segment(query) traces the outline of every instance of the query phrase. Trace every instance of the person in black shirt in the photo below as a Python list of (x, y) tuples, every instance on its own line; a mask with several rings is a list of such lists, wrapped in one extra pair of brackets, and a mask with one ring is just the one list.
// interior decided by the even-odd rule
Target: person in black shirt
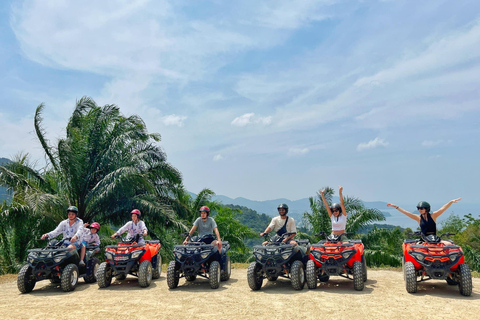
[(450, 201), (444, 205), (438, 210), (430, 214), (430, 204), (425, 201), (418, 202), (417, 209), (420, 215), (414, 214), (403, 209), (389, 202), (386, 206), (393, 207), (404, 214), (418, 222), (421, 229), (422, 234), (427, 235), (436, 234), (436, 222), (437, 218), (447, 210), (452, 204), (457, 202), (461, 200), (461, 198), (457, 198)]

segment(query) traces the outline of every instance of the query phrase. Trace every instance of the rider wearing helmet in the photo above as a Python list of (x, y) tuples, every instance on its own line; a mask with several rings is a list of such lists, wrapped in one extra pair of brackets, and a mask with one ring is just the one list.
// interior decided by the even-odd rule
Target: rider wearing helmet
[(286, 233), (292, 233), (282, 241), (285, 243), (290, 244), (297, 245), (297, 242), (293, 240), (293, 238), (297, 232), (294, 219), (287, 216), (288, 212), (288, 204), (280, 203), (277, 208), (279, 216), (272, 218), (271, 222), (264, 232), (260, 233), (260, 236), (264, 236), (265, 233), (269, 233), (274, 230), (278, 236), (280, 236)]
[(100, 244), (100, 239), (98, 233), (100, 229), (100, 225), (98, 222), (94, 222), (90, 225), (87, 223), (84, 224), (84, 230), (82, 234), (82, 244), (80, 258), (81, 262), (80, 263), (82, 266), (84, 263), (83, 258), (84, 260), (86, 250), (86, 246), (91, 243), (93, 243), (97, 246), (101, 245)]
[(128, 236), (133, 239), (138, 233), (140, 236), (138, 243), (145, 243), (144, 238), (147, 234), (148, 230), (146, 227), (144, 222), (140, 220), (141, 214), (140, 210), (136, 209), (131, 210), (131, 215), (132, 221), (128, 222), (110, 237), (115, 239), (115, 237), (124, 233), (128, 231)]
[(221, 252), (222, 244), (220, 235), (215, 220), (209, 216), (210, 210), (208, 206), (203, 206), (199, 209), (200, 217), (196, 219), (190, 231), (189, 232), (189, 236), (187, 236), (183, 243), (184, 245), (187, 244), (189, 239), (193, 234), (198, 227), (199, 238), (204, 236), (215, 233), (217, 240), (212, 240), (211, 244), (219, 246), (218, 247), (219, 252)]
[(339, 192), (340, 204), (334, 202), (330, 207), (324, 195), (325, 189), (321, 190), (320, 192), (322, 200), (326, 208), (332, 224), (332, 234), (339, 235), (345, 233), (346, 227), (347, 217), (347, 213), (345, 208), (343, 196), (342, 191), (343, 193), (343, 187), (339, 185)]
[(387, 206), (393, 207), (404, 214), (418, 222), (421, 229), (422, 234), (426, 236), (431, 234), (436, 235), (436, 222), (437, 218), (449, 208), (452, 204), (457, 202), (461, 200), (461, 198), (457, 198), (450, 201), (444, 205), (438, 210), (432, 213), (430, 213), (431, 208), (429, 203), (425, 201), (418, 202), (417, 209), (420, 215), (414, 214), (403, 209), (398, 206), (388, 202)]
[(78, 216), (78, 208), (75, 206), (69, 206), (67, 210), (68, 219), (61, 221), (57, 227), (57, 228), (50, 232), (42, 235), (41, 239), (52, 239), (56, 237), (60, 234), (63, 234), (63, 239), (70, 238), (70, 240), (65, 240), (63, 244), (68, 244), (68, 247), (70, 250), (77, 249), (77, 250), (81, 248), (81, 237), (83, 230), (83, 222)]

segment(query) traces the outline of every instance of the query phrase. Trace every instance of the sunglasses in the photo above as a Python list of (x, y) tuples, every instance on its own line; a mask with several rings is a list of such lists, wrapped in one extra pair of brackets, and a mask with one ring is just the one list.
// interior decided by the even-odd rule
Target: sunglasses
[(422, 207), (417, 207), (417, 210), (426, 210), (426, 208)]
[(337, 209), (333, 209), (332, 212), (339, 212), (339, 210)]

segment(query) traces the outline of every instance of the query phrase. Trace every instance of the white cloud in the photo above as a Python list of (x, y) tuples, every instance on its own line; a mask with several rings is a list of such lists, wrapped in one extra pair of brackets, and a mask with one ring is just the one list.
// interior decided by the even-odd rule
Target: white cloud
[(371, 140), (367, 143), (360, 143), (357, 147), (357, 151), (361, 151), (365, 150), (372, 149), (380, 147), (384, 147), (388, 146), (389, 143), (384, 140), (377, 137), (375, 139)]
[(310, 152), (309, 148), (290, 148), (288, 152), (288, 155), (291, 156), (301, 156), (306, 154)]
[(271, 124), (272, 120), (272, 117), (270, 116), (266, 116), (268, 117), (260, 117), (254, 121), (257, 123), (260, 123), (264, 125), (268, 125)]
[(255, 116), (255, 113), (247, 113), (234, 119), (231, 123), (234, 126), (242, 127), (246, 126), (250, 124), (258, 124), (267, 125), (271, 124), (272, 120), (272, 116), (263, 117)]
[(171, 115), (169, 115), (162, 117), (162, 122), (167, 126), (175, 126), (182, 127), (187, 117), (185, 116), (180, 116), (173, 114)]
[(224, 159), (224, 158), (221, 154), (217, 154), (213, 157), (213, 161), (219, 161)]
[(254, 113), (248, 113), (234, 119), (234, 120), (230, 123), (235, 126), (243, 127), (251, 123), (251, 119), (254, 115)]
[(422, 146), (428, 148), (430, 148), (438, 146), (444, 144), (449, 144), (453, 141), (449, 140), (440, 140), (442, 139), (434, 141), (430, 140), (426, 140), (422, 142)]

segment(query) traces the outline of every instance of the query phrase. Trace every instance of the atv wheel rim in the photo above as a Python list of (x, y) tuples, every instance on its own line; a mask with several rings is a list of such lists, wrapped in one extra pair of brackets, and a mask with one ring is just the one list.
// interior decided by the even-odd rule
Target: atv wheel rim
[(221, 270), (217, 270), (217, 283), (220, 283), (221, 279), (221, 275), (219, 271)]
[(152, 268), (150, 264), (147, 270), (147, 281), (149, 284), (152, 279)]
[(231, 262), (232, 261), (228, 260), (227, 267), (227, 273), (229, 277), (231, 274)]
[(305, 274), (302, 268), (300, 271), (300, 283), (304, 283), (305, 281)]
[(76, 285), (78, 277), (78, 274), (76, 270), (74, 270), (71, 275), (71, 285), (74, 286)]
[(93, 270), (93, 274), (95, 279), (97, 278), (97, 273), (99, 266), (99, 265), (100, 264), (96, 263)]

